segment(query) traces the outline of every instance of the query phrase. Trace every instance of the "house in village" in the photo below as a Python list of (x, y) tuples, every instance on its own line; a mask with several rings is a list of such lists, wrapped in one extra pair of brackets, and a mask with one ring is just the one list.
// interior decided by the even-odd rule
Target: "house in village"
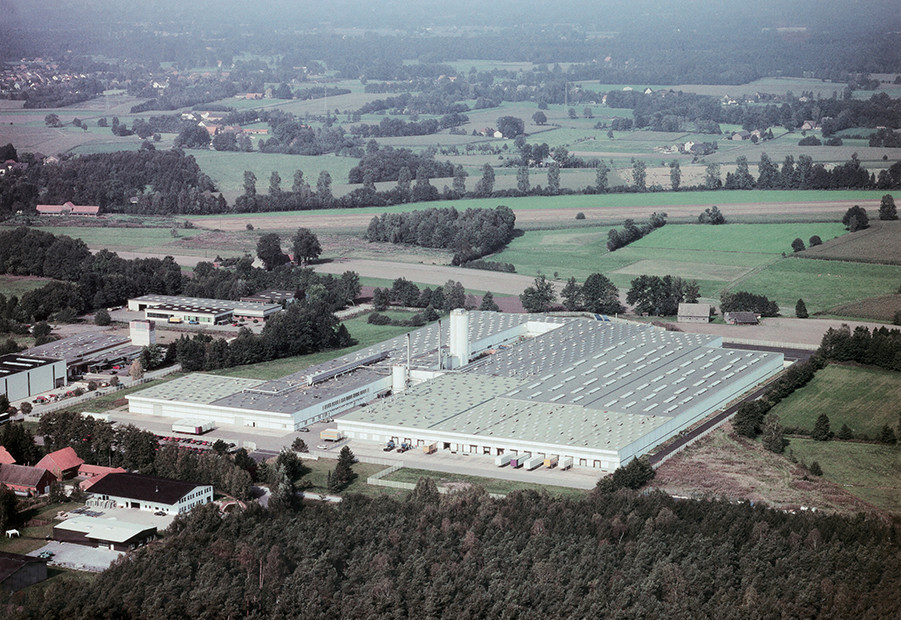
[(59, 481), (74, 478), (78, 473), (79, 467), (84, 464), (84, 460), (77, 456), (77, 455), (72, 447), (67, 447), (48, 454), (37, 463), (36, 467), (46, 469)]

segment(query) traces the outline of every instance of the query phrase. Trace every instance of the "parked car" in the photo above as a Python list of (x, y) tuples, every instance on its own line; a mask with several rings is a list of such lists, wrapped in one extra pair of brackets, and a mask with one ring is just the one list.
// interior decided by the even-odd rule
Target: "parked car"
[(301, 427), (299, 430), (299, 432), (310, 432), (310, 429), (307, 427)]

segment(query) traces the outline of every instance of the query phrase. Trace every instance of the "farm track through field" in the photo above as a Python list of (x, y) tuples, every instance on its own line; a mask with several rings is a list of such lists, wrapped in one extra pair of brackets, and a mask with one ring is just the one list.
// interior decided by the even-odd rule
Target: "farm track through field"
[[(247, 214), (240, 217), (231, 216), (198, 218), (190, 221), (198, 228), (231, 231), (245, 230), (248, 223), (252, 223), (256, 230), (285, 230), (306, 227), (317, 233), (332, 232), (365, 231), (374, 215), (368, 208), (364, 214), (350, 210), (339, 210), (274, 214)], [(519, 209), (513, 207), (518, 228), (535, 228), (560, 224), (569, 221), (575, 222), (576, 215), (581, 212), (594, 224), (617, 224), (628, 218), (639, 221), (647, 218), (654, 212), (666, 212), (670, 218), (690, 217), (694, 218), (705, 209), (717, 203), (715, 191), (710, 193), (711, 201), (689, 205), (660, 203), (656, 205), (616, 207), (591, 207), (581, 206), (544, 209)], [(841, 200), (837, 201), (818, 201), (763, 203), (737, 203), (728, 205), (728, 217), (771, 216), (775, 222), (788, 215), (818, 215), (841, 216), (850, 206), (859, 205), (873, 212), (878, 211), (879, 200)], [(459, 209), (466, 208), (466, 201), (455, 201), (452, 205)], [(441, 207), (441, 203), (422, 205), (421, 209)], [(505, 199), (498, 199), (498, 204), (504, 203)]]

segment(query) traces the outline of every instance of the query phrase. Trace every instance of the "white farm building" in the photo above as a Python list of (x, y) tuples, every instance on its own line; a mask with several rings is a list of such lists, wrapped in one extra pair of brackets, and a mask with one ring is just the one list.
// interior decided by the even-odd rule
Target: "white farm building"
[(572, 457), (574, 465), (611, 471), (680, 432), (779, 372), (783, 367), (783, 355), (723, 348), (720, 337), (666, 331), (652, 326), (581, 318), (454, 311), (451, 318), (338, 359), (271, 382), (196, 374), (128, 396), (131, 412), (173, 418), (209, 419), (224, 424), (294, 430), (318, 420), (337, 416), (338, 431), (352, 440), (405, 442), (464, 453)]

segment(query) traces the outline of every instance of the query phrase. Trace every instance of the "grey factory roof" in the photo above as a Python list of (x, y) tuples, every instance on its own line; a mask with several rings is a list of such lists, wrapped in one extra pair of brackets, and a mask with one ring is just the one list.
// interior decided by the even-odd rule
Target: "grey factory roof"
[(550, 376), (569, 371), (586, 363), (596, 366), (601, 365), (594, 361), (605, 357), (612, 351), (616, 351), (617, 359), (628, 356), (634, 359), (641, 355), (632, 353), (652, 347), (694, 346), (709, 345), (719, 341), (716, 337), (700, 334), (687, 334), (670, 332), (651, 326), (575, 319), (557, 329), (502, 350), (469, 366), (465, 371), (481, 374), (516, 376), (527, 378)]
[(199, 298), (151, 294), (132, 298), (132, 300), (157, 305), (165, 305), (204, 308), (211, 310), (218, 310), (225, 309), (260, 312), (260, 310), (281, 309), (279, 304), (262, 304), (254, 302), (247, 302), (205, 298)]
[(157, 385), (138, 392), (135, 396), (146, 398), (170, 401), (186, 401), (198, 404), (209, 404), (240, 391), (254, 387), (264, 383), (262, 380), (239, 378), (197, 373), (193, 373), (184, 377)]
[(329, 400), (363, 387), (381, 378), (385, 377), (387, 373), (380, 373), (367, 369), (361, 369), (342, 377), (339, 381), (328, 381), (311, 386), (299, 385), (292, 389), (276, 393), (261, 392), (258, 385), (223, 397), (210, 403), (215, 406), (278, 413), (293, 414), (306, 408)]
[(0, 357), (0, 378), (6, 377), (13, 374), (29, 370), (54, 363), (59, 360), (41, 357), (27, 356), (20, 354), (7, 354)]
[(128, 337), (106, 333), (86, 333), (73, 336), (28, 349), (21, 354), (25, 355), (61, 359), (65, 359), (68, 364), (84, 360), (85, 358), (110, 349), (131, 343)]

